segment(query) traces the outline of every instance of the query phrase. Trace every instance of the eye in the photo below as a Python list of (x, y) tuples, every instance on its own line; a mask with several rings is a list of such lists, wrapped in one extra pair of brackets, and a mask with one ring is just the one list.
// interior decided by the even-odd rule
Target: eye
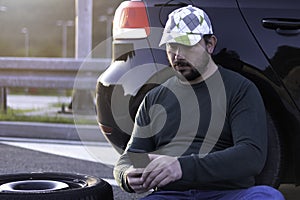
[(178, 45), (174, 44), (167, 44), (167, 50), (170, 52), (175, 53), (179, 47)]
[(171, 49), (174, 45), (169, 43), (166, 44), (167, 48)]

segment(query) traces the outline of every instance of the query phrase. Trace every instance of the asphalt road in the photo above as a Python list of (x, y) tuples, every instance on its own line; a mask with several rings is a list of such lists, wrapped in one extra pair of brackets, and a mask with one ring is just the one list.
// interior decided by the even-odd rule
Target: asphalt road
[[(76, 173), (89, 175), (94, 176), (105, 179), (113, 179), (111, 167), (100, 163), (82, 160), (40, 152), (17, 147), (3, 144), (0, 143), (0, 152), (2, 152), (0, 159), (0, 174), (24, 173), (37, 172), (53, 172), (72, 173)], [(300, 200), (300, 187), (296, 188), (291, 185), (283, 185), (279, 188), (284, 195), (287, 200)], [(117, 186), (113, 186), (114, 200), (134, 200), (138, 199), (144, 195), (130, 194), (123, 191)]]
[[(53, 172), (72, 173), (76, 173), (94, 176), (101, 178), (112, 179), (112, 168), (100, 163), (93, 162), (76, 159), (45, 153), (40, 152), (2, 144), (0, 144), (0, 150), (1, 154), (0, 159), (0, 174), (24, 173), (39, 172)], [(130, 194), (123, 191), (117, 186), (113, 186), (114, 200), (133, 200), (137, 199), (143, 195)]]

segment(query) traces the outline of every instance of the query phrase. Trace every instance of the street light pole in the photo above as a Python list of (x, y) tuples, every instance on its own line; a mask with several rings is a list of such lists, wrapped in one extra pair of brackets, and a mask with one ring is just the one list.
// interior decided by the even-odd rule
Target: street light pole
[(111, 36), (112, 34), (111, 30), (112, 28), (113, 16), (112, 16), (114, 9), (110, 7), (110, 8), (107, 9), (107, 15), (103, 15), (99, 16), (98, 21), (101, 22), (106, 22), (106, 52), (106, 56), (107, 58), (111, 58), (112, 54), (112, 48), (111, 50), (112, 40)]
[(25, 52), (25, 56), (28, 57), (29, 57), (29, 31), (27, 27), (24, 27), (21, 32), (24, 34), (24, 38)]
[[(3, 88), (0, 88), (0, 112), (7, 113), (7, 90), (4, 86)], [(0, 12), (5, 12), (7, 11), (7, 7), (5, 6), (0, 6)]]
[(63, 20), (58, 20), (56, 24), (57, 26), (61, 26), (62, 28), (62, 57), (67, 57), (67, 28), (70, 27), (74, 26), (74, 21), (70, 20), (65, 21)]

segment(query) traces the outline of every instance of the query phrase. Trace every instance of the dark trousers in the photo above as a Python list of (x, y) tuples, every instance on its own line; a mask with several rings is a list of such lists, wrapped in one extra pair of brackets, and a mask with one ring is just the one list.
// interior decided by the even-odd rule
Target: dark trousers
[(143, 198), (140, 200), (284, 200), (283, 195), (277, 190), (271, 187), (267, 186), (254, 186), (247, 189), (230, 190), (214, 191), (189, 190), (187, 191), (158, 191), (154, 192)]

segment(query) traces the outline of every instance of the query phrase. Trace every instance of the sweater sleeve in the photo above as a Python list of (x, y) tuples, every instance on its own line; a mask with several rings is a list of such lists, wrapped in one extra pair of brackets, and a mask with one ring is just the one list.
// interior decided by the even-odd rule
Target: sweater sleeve
[(134, 192), (128, 185), (127, 182), (126, 177), (126, 173), (125, 175), (126, 170), (130, 168), (131, 164), (131, 162), (125, 152), (120, 158), (114, 168), (113, 175), (114, 173), (114, 177), (118, 184), (123, 190), (131, 193)]
[(151, 138), (147, 138), (139, 137), (142, 135), (149, 135), (150, 132), (149, 127), (149, 121), (150, 121), (146, 104), (147, 100), (147, 95), (142, 102), (138, 110), (136, 120), (135, 118), (135, 123), (131, 137), (123, 154), (122, 154), (114, 167), (114, 177), (120, 187), (124, 190), (128, 192), (135, 192), (127, 185), (126, 170), (128, 169), (132, 166), (132, 162), (127, 154), (127, 150), (130, 149), (138, 149), (142, 150), (146, 152), (151, 152), (152, 145)]
[(182, 181), (195, 182), (202, 184), (231, 180), (238, 180), (241, 178), (252, 177), (258, 174), (262, 169), (266, 160), (267, 148), (267, 134), (265, 110), (262, 99), (257, 89), (254, 84), (250, 82), (245, 82), (240, 88), (237, 93), (232, 96), (228, 103), (227, 118), (231, 130), (233, 142), (233, 146), (226, 149), (210, 153), (203, 157), (194, 154), (180, 157), (178, 159), (181, 165), (183, 173)]

